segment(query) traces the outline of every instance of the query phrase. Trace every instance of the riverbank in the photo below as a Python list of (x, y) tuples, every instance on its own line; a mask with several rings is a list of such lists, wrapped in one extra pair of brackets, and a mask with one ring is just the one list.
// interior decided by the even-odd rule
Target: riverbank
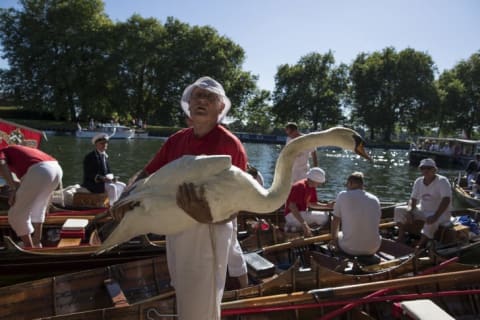
[[(6, 119), (35, 129), (44, 131), (50, 134), (55, 134), (56, 133), (70, 135), (75, 135), (75, 131), (77, 130), (77, 125), (69, 122), (42, 120), (36, 120), (30, 119), (26, 120), (22, 119)], [(286, 136), (282, 135), (274, 135), (254, 133), (239, 132), (235, 132), (242, 142), (255, 143), (275, 144), (282, 145), (286, 143)], [(167, 137), (171, 135), (182, 128), (179, 127), (172, 127), (148, 125), (146, 129), (148, 136), (156, 138)], [(370, 141), (367, 140), (367, 148), (390, 149), (399, 149), (408, 150), (410, 145), (408, 142), (392, 142)], [(86, 126), (89, 124), (83, 124)]]

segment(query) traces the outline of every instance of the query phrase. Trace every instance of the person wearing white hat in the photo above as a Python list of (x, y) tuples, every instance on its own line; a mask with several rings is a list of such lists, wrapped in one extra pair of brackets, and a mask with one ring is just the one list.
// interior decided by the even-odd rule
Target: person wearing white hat
[(441, 175), (437, 174), (437, 167), (435, 161), (429, 157), (420, 161), (419, 166), (422, 176), (416, 179), (413, 186), (409, 204), (406, 206), (399, 206), (394, 209), (394, 221), (396, 221), (399, 228), (398, 241), (405, 242), (405, 234), (406, 226), (412, 224), (414, 220), (421, 220), (425, 222), (422, 231), (422, 236), (418, 244), (420, 248), (430, 239), (434, 238), (435, 233), (440, 225), (449, 225), (451, 216), (451, 206), (452, 194), (451, 185), (448, 179)]
[(328, 213), (319, 210), (330, 210), (333, 205), (320, 203), (318, 200), (316, 188), (326, 181), (324, 170), (318, 167), (312, 167), (307, 173), (307, 177), (298, 181), (293, 184), (285, 205), (285, 221), (286, 219), (285, 229), (287, 230), (294, 229), (292, 230), (302, 229), (305, 236), (312, 236), (312, 232), (311, 227), (314, 225), (320, 226), (325, 224), (328, 220)]
[(92, 143), (95, 147), (95, 149), (87, 154), (84, 158), (83, 163), (83, 179), (82, 186), (93, 193), (102, 193), (106, 192), (108, 196), (110, 206), (112, 206), (119, 198), (125, 188), (126, 184), (117, 180), (114, 176), (110, 167), (106, 150), (108, 147), (109, 136), (105, 133), (99, 133), (92, 138)]
[(334, 248), (353, 256), (373, 255), (379, 249), (381, 242), (381, 237), (379, 231), (379, 226), (381, 215), (381, 210), (380, 203), (377, 197), (370, 193), (364, 190), (364, 175), (360, 172), (353, 172), (347, 179), (346, 186), (348, 190), (339, 192), (335, 201), (333, 213), (333, 219), (331, 223), (331, 229), (332, 239), (330, 243)]
[[(166, 237), (167, 245), (167, 258), (171, 282), (176, 291), (178, 318), (184, 320), (203, 319), (207, 320), (220, 319), (220, 305), (226, 280), (227, 266), (230, 276), (241, 278), (240, 282), (248, 282), (246, 265), (237, 238), (233, 222), (229, 222), (213, 224), (201, 223), (186, 231)], [(240, 140), (233, 134), (220, 124), (230, 108), (231, 103), (220, 83), (209, 77), (201, 77), (185, 89), (180, 102), (183, 110), (189, 120), (188, 127), (179, 131), (168, 138), (153, 158), (138, 175), (135, 180), (147, 177), (165, 165), (185, 155), (231, 155), (232, 164), (245, 171), (247, 166), (247, 154)], [(202, 195), (197, 193), (192, 183), (180, 186), (177, 195), (177, 204), (194, 219), (202, 221), (201, 216), (208, 204)]]

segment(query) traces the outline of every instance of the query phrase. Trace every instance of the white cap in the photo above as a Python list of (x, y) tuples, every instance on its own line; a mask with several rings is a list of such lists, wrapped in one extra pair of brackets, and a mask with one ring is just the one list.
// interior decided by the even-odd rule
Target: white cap
[(219, 114), (217, 122), (220, 122), (225, 116), (228, 112), (231, 106), (231, 103), (229, 99), (226, 95), (223, 87), (220, 83), (213, 79), (207, 76), (205, 76), (200, 78), (186, 88), (183, 93), (181, 100), (181, 106), (186, 115), (190, 118), (189, 102), (191, 94), (194, 88), (197, 87), (207, 90), (216, 94), (220, 97), (225, 105), (223, 111)]
[(307, 178), (315, 182), (320, 183), (324, 183), (325, 181), (325, 173), (323, 169), (316, 167), (314, 167), (309, 170), (307, 174)]
[(105, 133), (100, 133), (96, 135), (91, 139), (93, 145), (94, 143), (94, 145), (100, 140), (104, 140), (108, 141), (109, 139), (109, 135)]
[(419, 168), (424, 167), (430, 167), (437, 168), (436, 164), (434, 160), (430, 158), (424, 158), (426, 159), (422, 159), (419, 165)]

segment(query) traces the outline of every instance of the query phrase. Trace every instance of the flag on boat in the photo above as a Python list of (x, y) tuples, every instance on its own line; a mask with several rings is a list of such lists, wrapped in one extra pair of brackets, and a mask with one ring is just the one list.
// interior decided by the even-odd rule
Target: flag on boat
[(0, 147), (15, 144), (23, 145), (35, 148), (39, 148), (42, 136), (46, 139), (45, 132), (34, 129), (18, 124), (0, 118)]

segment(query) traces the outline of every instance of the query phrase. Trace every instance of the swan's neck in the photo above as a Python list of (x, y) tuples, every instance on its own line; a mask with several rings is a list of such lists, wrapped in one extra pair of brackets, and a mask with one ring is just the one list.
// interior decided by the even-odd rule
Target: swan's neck
[(299, 153), (308, 150), (312, 150), (322, 146), (342, 146), (342, 141), (337, 141), (331, 131), (327, 130), (328, 131), (317, 132), (304, 135), (293, 140), (283, 148), (277, 160), (274, 176), (272, 184), (267, 193), (268, 201), (259, 202), (260, 204), (269, 202), (277, 204), (277, 208), (280, 207), (288, 196), (291, 188), (292, 168), (294, 162)]

